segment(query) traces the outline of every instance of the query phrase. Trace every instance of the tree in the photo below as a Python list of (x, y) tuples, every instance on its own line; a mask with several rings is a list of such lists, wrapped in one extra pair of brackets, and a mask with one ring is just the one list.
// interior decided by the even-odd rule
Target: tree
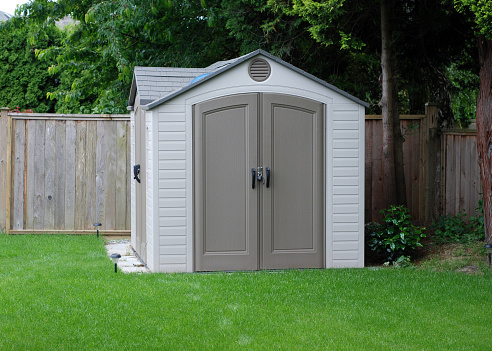
[(399, 116), (398, 85), (398, 79), (396, 68), (392, 25), (392, 0), (381, 0), (381, 44), (382, 94), (380, 105), (382, 110), (383, 132), (383, 159), (385, 192), (385, 196), (390, 205), (402, 205), (407, 206), (405, 180), (403, 158), (403, 137), (401, 132)]
[(69, 90), (58, 90), (51, 93), (51, 98), (69, 101), (93, 100), (90, 112), (101, 113), (116, 113), (125, 111), (134, 66), (204, 66), (224, 58), (230, 49), (230, 38), (227, 34), (223, 25), (213, 25), (217, 18), (214, 13), (216, 7), (214, 2), (186, 0), (177, 2), (166, 0), (142, 0), (102, 1), (90, 0), (79, 1), (59, 0), (36, 0), (22, 6), (21, 12), (40, 28), (57, 19), (70, 15), (78, 22), (61, 45), (37, 52), (41, 59), (56, 60), (56, 64), (51, 67), (51, 73), (70, 72), (74, 78)]
[(492, 244), (492, 2), (488, 0), (461, 0), (456, 2), (457, 10), (467, 16), (472, 15), (472, 20), (475, 25), (477, 35), (480, 71), (479, 75), (480, 79), (480, 85), (477, 103), (476, 115), (477, 129), (477, 147), (483, 192), (483, 204), (485, 231), (485, 236), (487, 243)]
[(39, 113), (54, 112), (54, 103), (46, 97), (47, 93), (58, 85), (59, 75), (50, 76), (47, 71), (49, 64), (38, 61), (35, 56), (35, 49), (44, 48), (60, 43), (62, 33), (54, 26), (48, 26), (40, 32), (40, 38), (34, 46), (29, 40), (29, 29), (24, 18), (13, 18), (0, 24), (0, 68), (2, 73), (0, 77), (0, 105), (14, 108), (18, 107), (22, 110), (29, 109)]
[[(296, 0), (286, 3), (279, 0), (274, 2), (284, 13), (300, 16), (308, 21), (311, 26), (309, 30), (315, 39), (327, 46), (335, 45), (344, 50), (361, 50), (368, 45), (375, 49), (377, 40), (373, 38), (380, 38), (379, 45), (381, 56), (381, 71), (382, 95), (379, 105), (382, 111), (383, 121), (383, 162), (385, 178), (385, 195), (386, 205), (406, 204), (406, 191), (403, 164), (403, 139), (401, 132), (399, 118), (398, 77), (396, 62), (394, 32), (392, 27), (394, 8), (390, 0), (383, 0), (379, 3), (375, 1), (366, 2), (364, 7), (357, 1), (329, 0), (319, 2), (311, 0)], [(379, 18), (380, 29), (374, 18)], [(379, 16), (375, 14), (379, 11)], [(372, 35), (367, 35), (369, 31)]]

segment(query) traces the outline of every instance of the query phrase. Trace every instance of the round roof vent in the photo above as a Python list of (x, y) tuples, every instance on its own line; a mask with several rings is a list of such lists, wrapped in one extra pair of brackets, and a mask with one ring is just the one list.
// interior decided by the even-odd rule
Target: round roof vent
[(252, 79), (258, 82), (260, 82), (264, 81), (269, 78), (269, 77), (271, 73), (271, 68), (269, 64), (266, 60), (259, 58), (252, 60), (249, 66), (249, 74)]

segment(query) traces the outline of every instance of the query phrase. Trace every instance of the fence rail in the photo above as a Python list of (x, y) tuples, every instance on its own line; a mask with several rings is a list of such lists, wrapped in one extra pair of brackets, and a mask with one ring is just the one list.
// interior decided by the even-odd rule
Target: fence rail
[(94, 222), (101, 222), (106, 233), (128, 234), (130, 226), (129, 170), (130, 164), (129, 115), (64, 115), (42, 114), (8, 114), (8, 110), (2, 109), (2, 116), (0, 136), (1, 154), (0, 165), (6, 168), (5, 176), (0, 178), (4, 185), (0, 198), (6, 198), (4, 209), (0, 207), (0, 221), (4, 218), (2, 225), (8, 233), (94, 233)]

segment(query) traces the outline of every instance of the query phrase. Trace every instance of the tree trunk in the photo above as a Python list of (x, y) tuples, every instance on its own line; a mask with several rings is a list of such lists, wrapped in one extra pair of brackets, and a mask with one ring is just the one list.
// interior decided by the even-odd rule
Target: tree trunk
[(492, 244), (492, 41), (483, 37), (479, 37), (480, 82), (480, 88), (477, 103), (476, 119), (477, 129), (477, 142), (478, 160), (480, 167), (481, 178), (483, 190), (483, 204), (485, 231), (485, 238), (487, 243)]
[(406, 191), (404, 174), (403, 169), (403, 138), (401, 134), (399, 115), (398, 90), (397, 77), (395, 70), (395, 60), (392, 46), (391, 27), (391, 0), (381, 0), (381, 28), (382, 48), (381, 57), (382, 79), (382, 97), (380, 102), (380, 106), (382, 110), (383, 132), (383, 156), (384, 178), (385, 206), (401, 204), (406, 206)]

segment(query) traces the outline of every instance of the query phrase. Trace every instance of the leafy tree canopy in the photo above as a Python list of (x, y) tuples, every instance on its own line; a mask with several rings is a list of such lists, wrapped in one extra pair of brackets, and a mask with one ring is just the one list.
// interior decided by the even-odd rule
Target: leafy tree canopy
[[(57, 19), (70, 15), (78, 22), (70, 31), (61, 45), (38, 51), (39, 59), (56, 62), (50, 69), (50, 73), (70, 72), (74, 78), (69, 90), (58, 89), (48, 95), (54, 99), (63, 99), (67, 104), (74, 101), (93, 100), (91, 111), (79, 112), (114, 113), (123, 113), (125, 109), (134, 66), (204, 66), (221, 59), (228, 53), (228, 43), (230, 39), (222, 26), (212, 26), (215, 17), (213, 3), (207, 6), (204, 0), (200, 2), (189, 0), (177, 2), (165, 0), (144, 0), (100, 1), (36, 0), (21, 7), (21, 12), (40, 28)], [(33, 33), (33, 37), (37, 40), (37, 33)]]
[(35, 50), (47, 48), (53, 45), (59, 45), (63, 34), (54, 26), (48, 26), (38, 32), (38, 39), (34, 45), (29, 39), (29, 28), (23, 18), (13, 18), (0, 24), (0, 68), (2, 72), (0, 76), (0, 105), (22, 110), (31, 109), (35, 112), (54, 112), (54, 102), (46, 98), (47, 93), (55, 88), (59, 83), (59, 75), (48, 75), (48, 64), (37, 60), (35, 56)]

